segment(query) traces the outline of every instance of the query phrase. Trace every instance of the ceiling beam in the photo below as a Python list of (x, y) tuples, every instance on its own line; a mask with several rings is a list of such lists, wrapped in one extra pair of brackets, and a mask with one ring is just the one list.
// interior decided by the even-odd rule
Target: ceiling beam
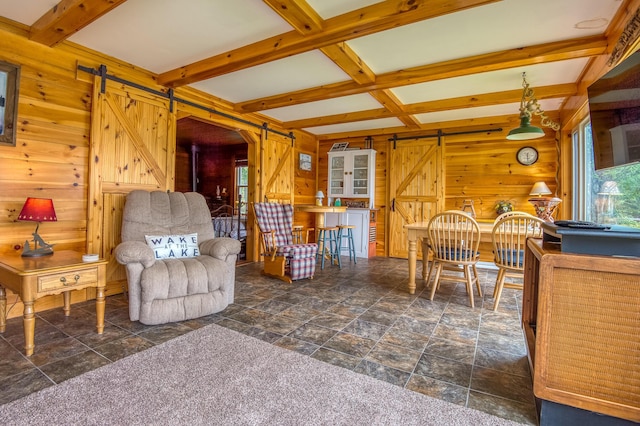
[[(262, 0), (269, 6), (301, 34), (309, 34), (321, 32), (325, 23), (320, 16), (303, 0)], [(369, 83), (375, 80), (375, 75), (372, 71), (345, 42), (341, 42), (320, 48), (322, 52), (352, 78), (359, 83)]]
[(372, 70), (368, 66), (348, 45), (349, 44), (343, 42), (321, 48), (320, 50), (330, 59), (355, 81), (359, 84), (368, 84), (374, 82), (376, 77)]
[(312, 34), (322, 31), (324, 21), (318, 13), (304, 0), (263, 0), (263, 2), (269, 6), (301, 34)]
[(377, 76), (375, 82), (359, 84), (353, 81), (347, 81), (243, 102), (235, 104), (235, 110), (242, 113), (252, 112), (368, 92), (372, 90), (385, 89), (491, 71), (535, 65), (541, 63), (596, 56), (605, 52), (607, 47), (607, 39), (603, 36), (588, 37), (554, 42), (479, 55), (385, 73)]
[(373, 97), (385, 107), (389, 111), (410, 129), (420, 128), (420, 123), (416, 118), (406, 112), (406, 108), (390, 89), (384, 90), (377, 90), (369, 93)]
[[(301, 33), (306, 34), (321, 31), (323, 27), (323, 19), (303, 0), (262, 0), (267, 4), (277, 13)], [(374, 82), (376, 77), (374, 73), (368, 66), (350, 47), (346, 42), (324, 46), (321, 51), (356, 82), (362, 84)], [(403, 104), (388, 90), (378, 90), (369, 93), (393, 116), (397, 116), (407, 127), (414, 128), (419, 127), (419, 123), (412, 117), (406, 114), (397, 114), (403, 112)]]
[(395, 134), (400, 137), (411, 136), (419, 136), (424, 132), (432, 133), (441, 130), (451, 129), (457, 131), (488, 129), (509, 126), (517, 127), (517, 116), (512, 115), (506, 116), (476, 118), (433, 123), (422, 124), (419, 129), (408, 129), (404, 127), (398, 127), (362, 130), (350, 132), (343, 132), (321, 135), (317, 135), (318, 141), (338, 140), (345, 141), (351, 138), (360, 139), (368, 136), (372, 136), (376, 137), (385, 136), (391, 137)]
[[(523, 94), (523, 89), (488, 93), (424, 102), (411, 104), (406, 106), (407, 111), (413, 114), (418, 114), (425, 113), (477, 107), (520, 102)], [(557, 98), (562, 98), (575, 95), (578, 91), (577, 84), (573, 83), (536, 87), (532, 87), (538, 100)]]
[[(181, 86), (265, 63), (367, 35), (474, 7), (496, 2), (503, 0), (388, 0), (337, 16), (324, 21), (322, 31), (303, 34), (296, 30), (265, 39), (243, 47), (219, 54), (160, 74), (158, 80), (160, 84), (171, 87)], [(267, 4), (276, 3), (289, 7), (297, 3), (293, 1), (267, 2)], [(302, 10), (297, 8), (296, 13)]]
[[(401, 111), (392, 111), (388, 109), (375, 109), (296, 120), (281, 123), (285, 129), (297, 129), (378, 119), (383, 118), (408, 116), (418, 114), (485, 106), (520, 102), (523, 89), (471, 95), (452, 98), (404, 105)], [(537, 100), (569, 97), (578, 93), (577, 84), (573, 83), (537, 87), (533, 88)], [(515, 115), (518, 110), (514, 110)]]
[(30, 33), (29, 38), (33, 41), (52, 47), (74, 34), (78, 31), (120, 5), (126, 2), (126, 0), (62, 0), (38, 19), (30, 28)]

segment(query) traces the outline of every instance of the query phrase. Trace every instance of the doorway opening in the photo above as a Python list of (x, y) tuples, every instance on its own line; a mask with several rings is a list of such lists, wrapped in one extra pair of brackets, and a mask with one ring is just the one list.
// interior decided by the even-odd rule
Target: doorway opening
[[(238, 264), (249, 262), (247, 254), (247, 211), (246, 206), (248, 190), (248, 143), (239, 132), (191, 117), (187, 117), (177, 120), (176, 136), (175, 190), (182, 192), (194, 191), (202, 194), (206, 199), (212, 214), (212, 219), (216, 236), (225, 236), (237, 239), (242, 243), (242, 250), (238, 258)], [(244, 174), (238, 173), (244, 167)]]

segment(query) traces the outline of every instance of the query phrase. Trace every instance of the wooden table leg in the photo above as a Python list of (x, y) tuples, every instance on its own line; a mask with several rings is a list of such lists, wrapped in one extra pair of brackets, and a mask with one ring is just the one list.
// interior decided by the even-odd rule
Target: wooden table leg
[(25, 352), (26, 356), (32, 356), (34, 349), (35, 322), (34, 307), (34, 300), (28, 301), (23, 301), (24, 308), (23, 315), (23, 322), (25, 342)]
[(97, 289), (96, 306), (97, 328), (97, 334), (103, 334), (104, 328), (105, 299), (104, 287), (100, 286)]
[(4, 333), (6, 328), (6, 292), (4, 288), (5, 287), (0, 286), (0, 333)]
[(316, 243), (318, 244), (318, 253), (320, 253), (326, 257), (326, 253), (325, 252), (326, 248), (324, 246), (324, 241), (319, 239), (320, 228), (324, 228), (325, 224), (325, 217), (324, 213), (317, 212), (315, 216), (316, 239)]
[(416, 284), (415, 280), (416, 276), (417, 250), (416, 240), (410, 238), (408, 242), (408, 258), (409, 274), (409, 278), (408, 289), (410, 294), (415, 294)]
[(64, 315), (68, 317), (70, 314), (71, 305), (70, 300), (71, 299), (70, 295), (71, 291), (66, 291), (64, 292), (63, 293), (63, 297), (64, 305), (63, 307)]

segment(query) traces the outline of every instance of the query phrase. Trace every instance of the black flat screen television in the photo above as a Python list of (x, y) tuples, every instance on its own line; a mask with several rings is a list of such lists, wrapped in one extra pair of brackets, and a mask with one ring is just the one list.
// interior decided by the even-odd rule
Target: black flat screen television
[(637, 51), (618, 64), (601, 78), (588, 87), (588, 96), (594, 151), (594, 159), (595, 169), (598, 170), (640, 161), (640, 51)]

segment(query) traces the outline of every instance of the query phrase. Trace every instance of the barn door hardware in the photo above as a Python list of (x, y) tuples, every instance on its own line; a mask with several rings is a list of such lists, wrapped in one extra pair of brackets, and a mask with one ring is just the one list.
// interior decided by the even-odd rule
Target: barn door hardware
[(237, 117), (233, 115), (204, 106), (181, 98), (175, 97), (172, 89), (168, 89), (168, 93), (150, 88), (134, 82), (129, 81), (107, 73), (107, 69), (106, 65), (100, 65), (97, 70), (93, 68), (80, 65), (77, 66), (78, 70), (86, 72), (93, 75), (101, 77), (101, 93), (105, 94), (106, 88), (106, 81), (109, 80), (147, 92), (170, 100), (170, 110), (173, 111), (172, 105), (174, 101), (203, 110), (209, 113), (215, 114), (251, 126), (258, 128), (265, 128), (269, 131), (292, 139), (292, 144), (295, 137), (292, 132), (288, 134), (268, 127), (267, 123), (259, 124)]
[(441, 138), (444, 136), (450, 136), (468, 134), (500, 132), (504, 129), (500, 128), (491, 128), (493, 129), (477, 130), (470, 131), (452, 132), (444, 132), (440, 129), (434, 134), (402, 137), (398, 137), (394, 133), (393, 137), (388, 139), (389, 142), (393, 142), (393, 149), (397, 149), (396, 148), (397, 141), (407, 140), (411, 140), (429, 138), (438, 138), (438, 147), (441, 143)]

